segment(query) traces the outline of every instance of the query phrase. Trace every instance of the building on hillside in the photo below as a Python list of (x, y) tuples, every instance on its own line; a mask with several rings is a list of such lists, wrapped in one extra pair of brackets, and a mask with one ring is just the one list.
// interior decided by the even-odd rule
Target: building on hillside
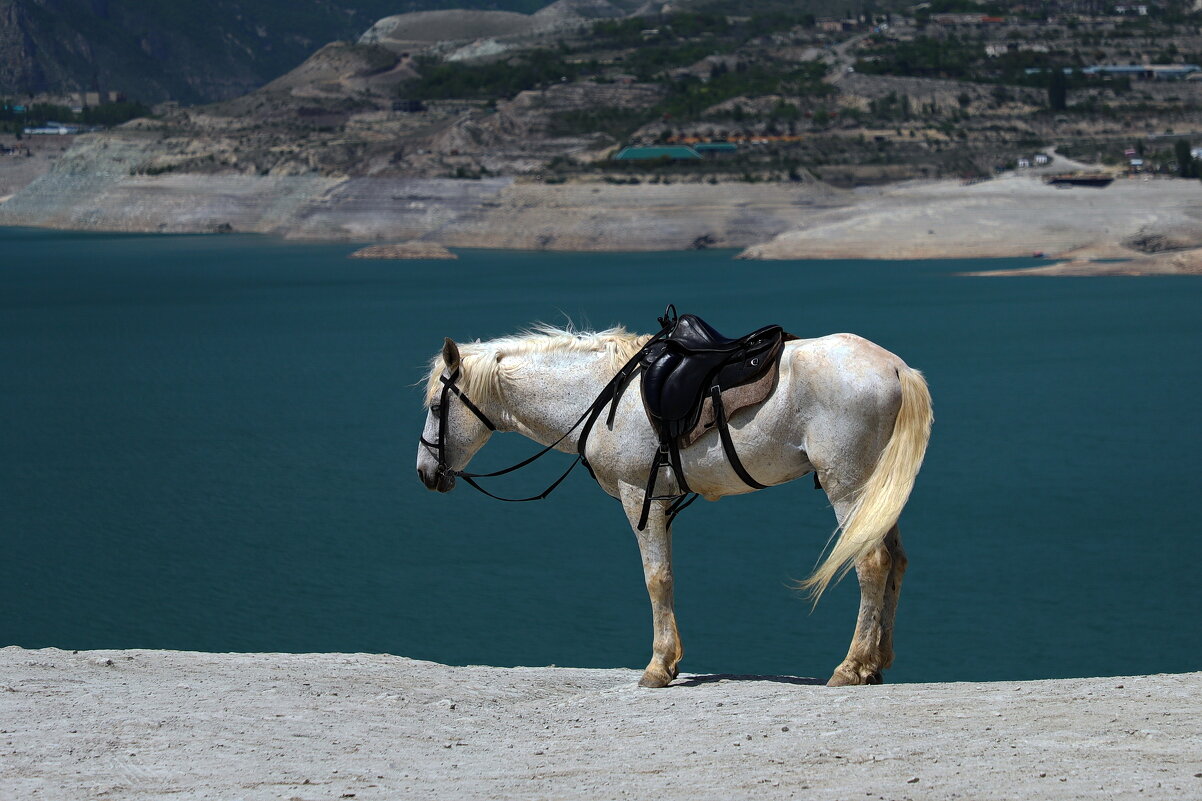
[(1126, 65), (1097, 65), (1085, 68), (1080, 71), (1086, 75), (1101, 75), (1130, 77), (1139, 80), (1180, 80), (1190, 78), (1197, 73), (1202, 72), (1202, 68), (1194, 64), (1130, 64)]
[(71, 124), (60, 123), (52, 121), (48, 121), (40, 126), (30, 126), (22, 128), (25, 135), (60, 135), (77, 134), (84, 130), (82, 126)]
[(828, 33), (837, 33), (854, 31), (858, 25), (855, 20), (849, 19), (822, 18), (816, 21), (816, 25), (820, 31)]
[(87, 107), (93, 107), (110, 103), (114, 103), (123, 102), (127, 99), (124, 93), (116, 91), (109, 91), (103, 92), (91, 91), (91, 92), (80, 92), (80, 105)]
[(682, 145), (666, 145), (662, 146), (626, 146), (613, 157), (613, 161), (630, 161), (663, 159), (679, 161), (700, 160), (701, 156), (693, 147)]
[(985, 49), (986, 55), (992, 58), (1000, 57), (1009, 53), (1025, 52), (1042, 53), (1047, 53), (1051, 52), (1051, 48), (1048, 44), (1024, 42), (1008, 42), (1006, 43), (1000, 43), (986, 44)]

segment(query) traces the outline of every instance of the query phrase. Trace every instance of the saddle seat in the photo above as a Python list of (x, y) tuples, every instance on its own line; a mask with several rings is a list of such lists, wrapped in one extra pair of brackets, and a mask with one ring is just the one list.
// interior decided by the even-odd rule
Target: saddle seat
[(778, 325), (769, 325), (738, 338), (726, 338), (702, 319), (692, 314), (680, 315), (669, 335), (646, 348), (642, 360), (642, 396), (647, 413), (658, 429), (663, 439), (688, 446), (702, 431), (696, 431), (716, 388), (721, 392), (762, 381), (764, 385), (753, 402), (762, 401), (774, 387), (777, 361), (784, 342), (791, 337)]

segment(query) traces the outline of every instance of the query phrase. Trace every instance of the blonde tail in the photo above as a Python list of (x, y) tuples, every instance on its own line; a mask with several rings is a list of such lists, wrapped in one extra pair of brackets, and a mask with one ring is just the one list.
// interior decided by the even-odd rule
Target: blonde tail
[(908, 499), (926, 451), (933, 419), (931, 399), (926, 383), (919, 371), (904, 367), (899, 370), (902, 398), (892, 434), (871, 474), (861, 489), (842, 526), (832, 550), (810, 577), (801, 582), (800, 587), (808, 591), (815, 605), (830, 584), (843, 578), (856, 562), (881, 543), (898, 518)]

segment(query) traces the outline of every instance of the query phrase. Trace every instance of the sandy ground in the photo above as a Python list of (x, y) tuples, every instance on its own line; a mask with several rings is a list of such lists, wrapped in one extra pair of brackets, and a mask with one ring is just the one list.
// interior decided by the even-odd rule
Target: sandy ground
[(1202, 798), (1202, 673), (1013, 683), (901, 685), (832, 689), (802, 679), (768, 676), (684, 676), (666, 690), (639, 689), (636, 671), (553, 668), (450, 667), (385, 655), (214, 654), (161, 651), (72, 652), (0, 648), (0, 797), (7, 799), (397, 799), (401, 798), (646, 799), (956, 799)]

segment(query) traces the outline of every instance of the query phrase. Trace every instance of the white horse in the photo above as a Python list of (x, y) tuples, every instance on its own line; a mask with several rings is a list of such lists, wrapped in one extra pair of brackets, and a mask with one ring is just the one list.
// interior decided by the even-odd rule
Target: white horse
[[(730, 433), (741, 461), (761, 484), (777, 485), (816, 471), (838, 519), (837, 540), (825, 560), (801, 586), (810, 590), (815, 601), (854, 565), (862, 591), (859, 613), (849, 652), (827, 683), (832, 686), (879, 683), (893, 659), (892, 633), (901, 581), (907, 562), (896, 525), (926, 451), (932, 420), (930, 396), (922, 376), (895, 355), (853, 334), (787, 341), (775, 390), (764, 402), (731, 415)], [(426, 487), (445, 493), (492, 433), (486, 420), (500, 431), (514, 431), (546, 446), (559, 440), (649, 337), (615, 328), (593, 334), (542, 327), (531, 333), (458, 346), (448, 338), (441, 353), (432, 360), (426, 395), (429, 410), (417, 456), (417, 470)], [(639, 684), (648, 687), (664, 687), (676, 677), (683, 652), (674, 615), (669, 501), (653, 501), (646, 529), (638, 531), (646, 479), (659, 440), (633, 384), (620, 398), (612, 428), (601, 418), (586, 440), (586, 456), (603, 491), (620, 500), (638, 540), (653, 617), (653, 655)], [(689, 487), (708, 500), (752, 491), (734, 472), (714, 429), (680, 452)], [(555, 447), (575, 454), (578, 428)], [(660, 495), (674, 479), (665, 471), (656, 492)], [(462, 394), (443, 393), (444, 380), (451, 380)]]

